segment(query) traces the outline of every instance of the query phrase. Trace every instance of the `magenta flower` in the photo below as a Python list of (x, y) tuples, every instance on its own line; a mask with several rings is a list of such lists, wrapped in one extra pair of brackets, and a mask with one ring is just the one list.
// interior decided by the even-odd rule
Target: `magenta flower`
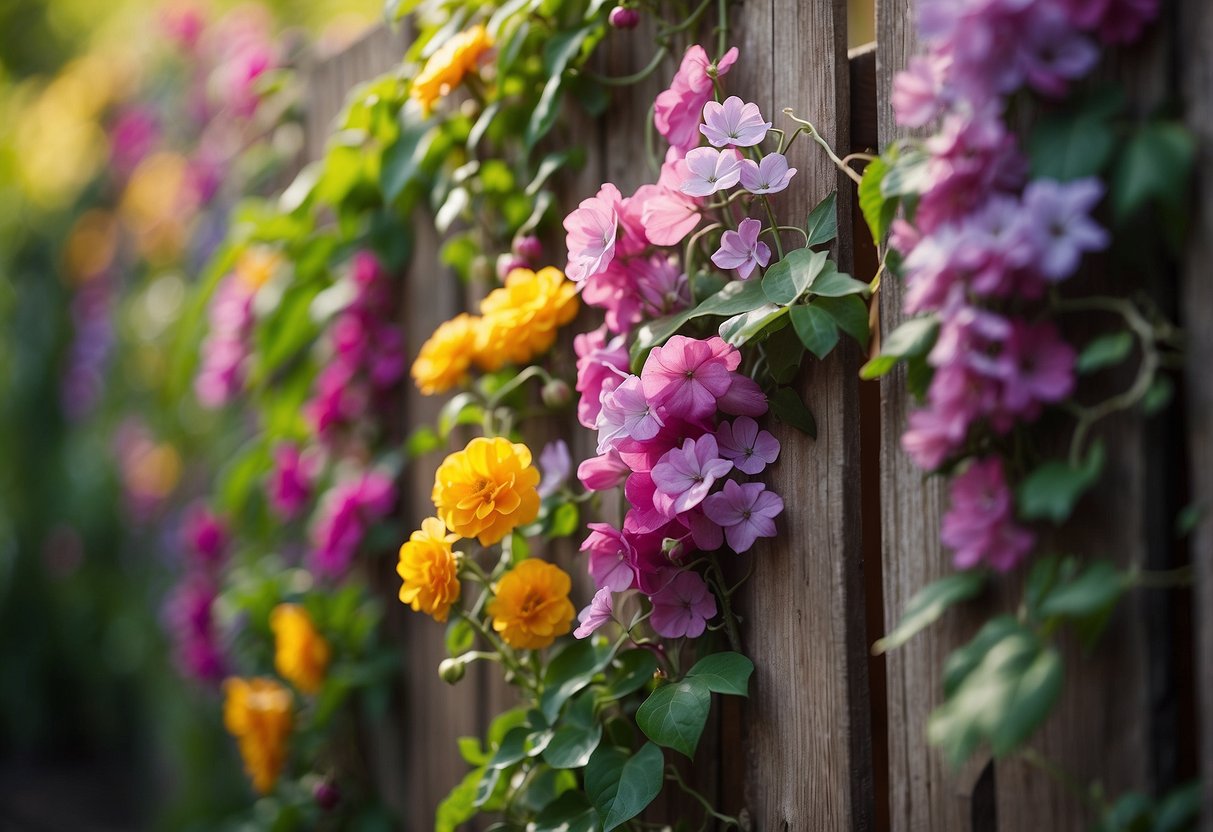
[(597, 587), (617, 591), (624, 591), (632, 586), (634, 579), (632, 564), (634, 560), (634, 549), (624, 533), (605, 523), (591, 523), (587, 525), (591, 531), (580, 547), (580, 551), (588, 553), (588, 570)]
[(747, 218), (739, 224), (738, 231), (727, 230), (722, 233), (720, 247), (711, 257), (712, 262), (723, 270), (736, 269), (741, 280), (747, 280), (758, 266), (764, 267), (769, 263), (771, 252), (769, 246), (759, 240), (762, 225), (758, 220)]
[(697, 573), (690, 571), (683, 571), (678, 573), (651, 597), (652, 605), (651, 625), (658, 634), (665, 638), (698, 637), (705, 631), (707, 622), (717, 614), (716, 601), (707, 585)]
[(686, 177), (679, 186), (682, 193), (695, 197), (705, 197), (734, 186), (738, 183), (741, 173), (741, 158), (736, 151), (728, 150), (722, 151), (711, 148), (695, 148), (686, 155)]
[(717, 337), (702, 341), (675, 334), (664, 346), (655, 348), (650, 353), (641, 372), (642, 386), (647, 399), (653, 406), (662, 407), (689, 420), (703, 419), (713, 414), (717, 406), (717, 399), (728, 391), (732, 381), (729, 373), (739, 365), (740, 354)]
[(187, 512), (182, 529), (183, 539), (191, 554), (197, 558), (203, 565), (212, 566), (218, 565), (225, 555), (230, 538), (227, 526), (221, 518), (203, 503), (195, 503)]
[(689, 307), (691, 299), (687, 275), (681, 270), (677, 257), (657, 254), (650, 257), (632, 261), (630, 270), (634, 285), (639, 296), (644, 317), (656, 318), (675, 313)]
[(395, 485), (388, 476), (378, 471), (369, 471), (358, 477), (341, 482), (331, 488), (322, 498), (311, 529), (312, 550), (309, 565), (320, 576), (337, 579), (347, 571), (370, 525), (386, 516), (395, 502)]
[(964, 472), (953, 479), (950, 491), (951, 505), (941, 521), (941, 541), (954, 551), (954, 564), (961, 569), (971, 568), (984, 561), (1002, 573), (1015, 567), (1031, 549), (1034, 543), (1034, 536), (1014, 522), (1014, 500), (1005, 480), (1001, 458), (995, 457), (973, 461)]
[(738, 96), (730, 96), (722, 104), (711, 100), (705, 104), (703, 110), (704, 123), (699, 126), (700, 131), (714, 147), (720, 148), (726, 146), (749, 147), (762, 143), (773, 124), (763, 121), (758, 105), (753, 103), (744, 103)]
[(1034, 223), (1033, 230), (1039, 253), (1038, 267), (1047, 279), (1057, 281), (1067, 278), (1076, 271), (1084, 252), (1100, 250), (1107, 246), (1110, 239), (1108, 233), (1090, 218), (1089, 214), (1102, 197), (1103, 187), (1097, 179), (1089, 178), (1063, 183), (1047, 180), (1035, 180), (1024, 191), (1024, 210)]
[(541, 479), (537, 490), (540, 497), (545, 498), (555, 493), (563, 486), (570, 476), (572, 468), (571, 454), (568, 445), (562, 440), (556, 440), (545, 445), (539, 456), (539, 466), (541, 473)]
[(603, 455), (587, 459), (580, 463), (577, 473), (578, 478), (585, 488), (592, 491), (599, 491), (614, 488), (622, 484), (631, 472), (631, 468), (622, 460), (618, 452), (613, 449)]
[(779, 495), (766, 489), (765, 485), (758, 482), (739, 484), (733, 480), (726, 480), (722, 491), (709, 496), (704, 504), (705, 512), (724, 528), (724, 536), (733, 552), (742, 553), (750, 549), (758, 538), (770, 538), (776, 535), (775, 518), (783, 511), (784, 505)]
[(731, 378), (729, 388), (723, 396), (719, 398), (717, 404), (720, 410), (729, 415), (754, 417), (764, 415), (768, 409), (767, 399), (760, 386), (752, 379), (747, 376), (734, 373)]
[(789, 168), (786, 157), (779, 153), (769, 153), (759, 163), (749, 159), (743, 159), (740, 175), (740, 181), (743, 188), (751, 193), (758, 194), (776, 193), (786, 189), (791, 179), (797, 172), (797, 168)]
[(696, 146), (699, 137), (698, 128), (703, 106), (712, 99), (713, 79), (723, 77), (737, 60), (738, 52), (736, 48), (730, 49), (715, 66), (711, 64), (704, 49), (694, 44), (684, 55), (679, 68), (669, 88), (657, 96), (654, 105), (654, 124), (660, 134), (667, 139), (675, 152), (680, 156)]
[(195, 392), (200, 404), (208, 408), (217, 408), (229, 402), (243, 387), (253, 325), (253, 293), (245, 282), (234, 275), (228, 275), (216, 290), (208, 309), (209, 331), (200, 349), (202, 363), (194, 383)]
[(622, 197), (615, 185), (606, 182), (600, 189), (597, 195), (583, 200), (575, 210), (566, 217), (563, 224), (566, 231), (566, 243), (569, 259), (565, 272), (569, 279), (579, 282), (604, 271), (614, 257), (618, 228), (618, 210)]
[(913, 128), (922, 127), (939, 115), (944, 108), (942, 76), (943, 65), (938, 61), (918, 56), (910, 59), (907, 69), (895, 74), (890, 101), (898, 124)]
[(726, 475), (733, 467), (733, 463), (720, 457), (716, 438), (709, 433), (697, 439), (687, 439), (681, 448), (676, 448), (666, 453), (652, 470), (653, 482), (658, 492), (673, 498), (673, 510), (677, 513), (685, 512), (698, 505), (706, 498), (716, 480)]
[(577, 356), (577, 379), (575, 388), (581, 395), (577, 410), (578, 421), (586, 428), (595, 428), (603, 394), (610, 391), (628, 374), (629, 356), (624, 336), (620, 335), (607, 342), (605, 329), (601, 327), (590, 332), (579, 334), (574, 339), (574, 350)]
[[(622, 435), (641, 442), (653, 439), (665, 424), (645, 396), (640, 377), (629, 376), (603, 399), (603, 413), (600, 416), (600, 428), (599, 451), (603, 451)], [(606, 434), (602, 432), (605, 427), (609, 429)]]
[(1016, 368), (1004, 381), (1003, 394), (1003, 405), (1013, 413), (1035, 417), (1040, 404), (1058, 402), (1069, 396), (1074, 387), (1075, 350), (1062, 339), (1055, 326), (1047, 322), (1034, 325), (1015, 320), (1006, 343), (1007, 350)]
[(731, 423), (723, 422), (718, 426), (716, 434), (721, 456), (733, 462), (738, 470), (749, 475), (756, 475), (777, 459), (780, 449), (779, 443), (772, 434), (764, 430), (760, 430), (755, 420), (745, 416), (740, 416)]
[(304, 453), (296, 445), (287, 443), (278, 446), (274, 452), (274, 468), (270, 476), (267, 490), (271, 508), (283, 519), (292, 519), (298, 515), (311, 497), (312, 486), (317, 470), (317, 459)]
[(597, 591), (590, 604), (580, 612), (578, 617), (579, 625), (574, 631), (574, 637), (580, 639), (588, 637), (601, 627), (613, 619), (613, 601), (611, 591), (604, 587)]

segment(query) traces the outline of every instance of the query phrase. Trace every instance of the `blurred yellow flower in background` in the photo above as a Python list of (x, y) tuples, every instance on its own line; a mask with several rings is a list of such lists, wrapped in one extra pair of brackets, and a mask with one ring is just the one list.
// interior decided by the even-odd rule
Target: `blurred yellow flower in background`
[(458, 576), (456, 559), (451, 545), (460, 539), (458, 535), (448, 533), (441, 520), (427, 517), (422, 523), (422, 528), (412, 533), (408, 541), (401, 546), (397, 571), (403, 582), (399, 595), (400, 600), (416, 611), (430, 615), (438, 622), (446, 622), (451, 606), (460, 598), (461, 586)]
[(571, 321), (577, 314), (579, 303), (575, 284), (567, 279), (561, 271), (553, 267), (547, 267), (536, 273), (526, 269), (514, 269), (508, 276), (504, 287), (494, 290), (480, 303), (481, 317), (477, 350), (479, 363), (487, 370), (496, 370), (506, 363), (524, 364), (552, 347), (559, 327)]
[(237, 740), (246, 771), (258, 792), (265, 794), (270, 792), (280, 775), (286, 759), (286, 742), (292, 727), (291, 693), (274, 679), (259, 677), (250, 679), (230, 678), (224, 682), (224, 722), (227, 729)]
[(302, 692), (309, 694), (316, 694), (322, 687), (330, 658), (330, 648), (328, 643), (319, 633), (306, 609), (297, 604), (280, 604), (272, 611), (269, 622), (275, 638), (275, 667), (278, 673)]
[(535, 521), (541, 504), (537, 491), (540, 474), (532, 464), (532, 453), (526, 446), (501, 437), (477, 437), (470, 441), (464, 450), (450, 454), (436, 471), (432, 497), (438, 516), (450, 530), (463, 537), (477, 538), (482, 545), (491, 545), (499, 542), (516, 527)]
[(567, 573), (551, 563), (532, 558), (522, 561), (500, 579), (494, 588), (495, 595), (486, 608), (494, 628), (508, 645), (522, 649), (540, 649), (549, 646), (556, 638), (569, 632), (575, 611), (569, 597), (571, 581)]
[(475, 70), (481, 55), (492, 46), (492, 39), (483, 25), (479, 24), (452, 37), (430, 56), (422, 70), (413, 81), (410, 93), (411, 98), (419, 102), (427, 113), (438, 99), (445, 96), (462, 81), (467, 73)]
[(245, 286), (254, 291), (258, 290), (273, 277), (283, 262), (283, 257), (277, 250), (266, 247), (255, 247), (246, 249), (239, 255), (234, 268), (235, 275)]
[(422, 346), (411, 368), (411, 373), (415, 383), (423, 395), (435, 395), (446, 391), (466, 380), (469, 367), (476, 355), (479, 319), (462, 312), (454, 318), (441, 324)]
[(83, 283), (104, 273), (113, 262), (118, 247), (118, 224), (111, 212), (95, 209), (84, 213), (75, 223), (64, 246), (64, 265), (67, 276), (75, 283)]
[(134, 237), (136, 245), (142, 255), (154, 264), (163, 264), (177, 259), (182, 251), (186, 237), (188, 224), (193, 215), (197, 202), (187, 160), (177, 153), (160, 152), (151, 155), (142, 161), (131, 175), (121, 201), (120, 215)]

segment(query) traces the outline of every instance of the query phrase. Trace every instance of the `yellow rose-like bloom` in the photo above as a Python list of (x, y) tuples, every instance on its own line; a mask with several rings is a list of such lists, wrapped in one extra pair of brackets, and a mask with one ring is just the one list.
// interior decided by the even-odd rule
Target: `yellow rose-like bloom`
[(462, 81), (465, 74), (475, 69), (481, 55), (492, 46), (492, 40), (484, 26), (480, 24), (453, 36), (430, 56), (422, 70), (413, 81), (410, 94), (413, 99), (418, 101), (427, 113), (437, 99), (445, 96)]
[(478, 320), (464, 312), (440, 325), (421, 348), (411, 370), (412, 376), (419, 390), (425, 395), (434, 395), (444, 392), (461, 383), (467, 378), (468, 368), (475, 357), (477, 348)]
[(532, 454), (525, 445), (512, 443), (507, 439), (476, 437), (461, 451), (450, 454), (436, 471), (432, 497), (438, 516), (450, 530), (462, 537), (477, 538), (482, 545), (496, 544), (516, 527), (534, 521), (541, 506), (536, 488), (541, 474), (532, 464)]
[(482, 318), (479, 329), (477, 360), (485, 369), (494, 370), (509, 362), (521, 364), (550, 349), (555, 340), (558, 328), (572, 320), (577, 313), (579, 304), (575, 283), (566, 279), (562, 271), (548, 266), (536, 273), (526, 269), (514, 269), (508, 276), (504, 287), (494, 290), (481, 303)]
[(303, 607), (293, 604), (280, 604), (272, 611), (269, 622), (275, 637), (275, 668), (282, 677), (293, 684), (301, 691), (308, 694), (316, 694), (323, 684), (330, 657), (330, 648), (327, 642), (317, 631), (308, 613)]
[(451, 545), (460, 538), (455, 534), (448, 534), (441, 520), (427, 517), (422, 523), (422, 528), (412, 533), (408, 541), (401, 546), (397, 571), (403, 582), (399, 595), (400, 600), (416, 611), (431, 615), (437, 622), (446, 622), (451, 605), (459, 599), (461, 590), (456, 561)]
[(568, 597), (571, 586), (569, 575), (553, 564), (537, 559), (525, 559), (502, 577), (494, 588), (495, 596), (486, 607), (494, 628), (508, 645), (522, 649), (540, 649), (548, 646), (559, 636), (569, 632), (576, 611)]
[(283, 768), (286, 757), (286, 741), (292, 725), (291, 696), (288, 690), (275, 680), (260, 677), (251, 679), (231, 678), (225, 681), (224, 723), (227, 729), (237, 740), (246, 771), (258, 792), (265, 794), (271, 791)]

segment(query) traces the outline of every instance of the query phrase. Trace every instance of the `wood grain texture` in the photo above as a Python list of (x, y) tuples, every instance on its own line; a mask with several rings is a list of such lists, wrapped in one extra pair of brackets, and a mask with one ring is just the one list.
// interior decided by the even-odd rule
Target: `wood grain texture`
[(1181, 87), (1185, 103), (1186, 121), (1198, 144), (1195, 209), (1190, 228), (1181, 281), (1181, 304), (1188, 341), (1185, 375), (1191, 501), (1205, 509), (1190, 541), (1190, 556), (1196, 572), (1196, 655), (1195, 662), (1199, 699), (1199, 755), (1204, 794), (1201, 830), (1213, 832), (1213, 510), (1213, 452), (1213, 327), (1209, 326), (1209, 316), (1213, 311), (1213, 284), (1208, 271), (1213, 259), (1213, 49), (1213, 6), (1206, 0), (1182, 0), (1178, 5)]
[[(786, 506), (777, 543), (755, 547), (756, 570), (742, 598), (745, 645), (757, 668), (747, 711), (748, 772), (747, 801), (757, 830), (838, 830), (871, 828), (873, 811), (859, 501), (857, 349), (845, 343), (825, 362), (810, 361), (797, 384), (818, 421), (818, 439), (814, 442), (781, 425), (770, 426), (783, 444), (780, 459), (771, 470), (770, 486), (783, 496)], [(840, 2), (799, 3), (794, 0), (752, 0), (741, 5), (736, 19), (742, 56), (728, 89), (758, 104), (778, 126), (788, 126), (781, 108), (792, 107), (800, 117), (810, 119), (832, 147), (849, 148), (849, 71), (846, 55), (845, 6)], [(799, 170), (795, 186), (775, 200), (781, 216), (798, 223), (819, 200), (837, 189), (840, 230), (838, 260), (843, 271), (851, 268), (850, 223), (853, 189), (815, 144), (800, 141), (791, 149), (789, 162)]]

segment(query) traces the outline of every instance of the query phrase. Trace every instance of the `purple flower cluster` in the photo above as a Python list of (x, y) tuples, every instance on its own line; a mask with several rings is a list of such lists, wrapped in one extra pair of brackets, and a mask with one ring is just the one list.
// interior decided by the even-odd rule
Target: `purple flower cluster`
[(338, 482), (322, 496), (312, 522), (309, 566), (316, 574), (329, 579), (339, 579), (348, 569), (370, 526), (390, 513), (396, 498), (396, 489), (391, 476), (376, 470), (370, 470)]
[(110, 305), (113, 285), (107, 276), (102, 275), (91, 279), (72, 296), (70, 312), (73, 326), (73, 335), (61, 384), (61, 400), (66, 416), (73, 421), (82, 419), (92, 411), (103, 392), (105, 367), (114, 341), (113, 327), (110, 318)]
[(774, 518), (783, 510), (782, 499), (759, 482), (747, 481), (777, 458), (780, 445), (770, 433), (760, 430), (753, 418), (767, 412), (766, 396), (752, 379), (737, 372), (741, 353), (718, 337), (702, 340), (675, 335), (665, 345), (652, 350), (639, 376), (627, 373), (627, 357), (618, 341), (607, 343), (601, 330), (579, 339), (578, 390), (593, 403), (578, 409), (583, 423), (592, 417), (599, 434), (598, 456), (582, 462), (577, 474), (587, 489), (600, 490), (623, 485), (630, 506), (621, 529), (595, 522), (581, 549), (588, 553), (590, 573), (598, 587), (617, 592), (637, 588), (653, 601), (652, 627), (664, 637), (697, 637), (716, 613), (716, 602), (700, 574), (683, 568), (691, 551), (714, 551), (726, 543), (735, 552), (747, 552), (758, 538), (775, 536)]
[(317, 453), (301, 450), (296, 444), (284, 443), (274, 449), (274, 464), (267, 486), (267, 494), (271, 508), (281, 519), (290, 520), (299, 516), (311, 498), (313, 485), (319, 472), (321, 459)]
[(218, 408), (231, 401), (243, 387), (247, 362), (251, 346), (250, 341), (254, 324), (253, 301), (256, 289), (236, 272), (225, 277), (217, 288), (209, 307), (209, 331), (201, 347), (202, 364), (194, 382), (195, 393), (200, 403), (209, 408)]
[[(1038, 417), (1044, 406), (1061, 401), (1073, 392), (1075, 352), (1052, 324), (1026, 317), (1022, 302), (1041, 298), (1048, 287), (1074, 275), (1085, 253), (1106, 248), (1110, 237), (1090, 216), (1103, 194), (1098, 180), (1026, 182), (1026, 166), (1003, 116), (1006, 96), (1022, 86), (1055, 98), (1094, 67), (1099, 55), (1092, 34), (1109, 42), (1133, 39), (1158, 10), (1155, 0), (927, 0), (919, 8), (919, 32), (929, 51), (896, 77), (892, 103), (899, 124), (918, 128), (938, 119), (939, 129), (924, 142), (923, 188), (911, 223), (896, 220), (889, 244), (903, 256), (907, 313), (933, 313), (940, 322), (939, 336), (927, 359), (933, 370), (925, 407), (912, 413), (901, 444), (919, 467), (932, 470), (966, 450), (978, 426), (999, 435)], [(957, 567), (968, 568), (983, 561), (1003, 571), (1013, 567), (1032, 549), (1032, 535), (1015, 524), (1014, 504), (1000, 459), (991, 457), (971, 463), (953, 482), (951, 507), (944, 519), (943, 541), (954, 550)]]
[(185, 551), (186, 574), (169, 596), (165, 613), (174, 645), (178, 666), (185, 675), (203, 682), (216, 683), (226, 675), (227, 665), (221, 641), (221, 634), (214, 617), (214, 606), (218, 596), (218, 574), (226, 558), (230, 537), (225, 522), (203, 503), (197, 503), (187, 510), (180, 529), (182, 547)]
[(307, 416), (313, 428), (322, 439), (331, 440), (343, 429), (359, 421), (370, 406), (398, 383), (405, 369), (404, 338), (392, 318), (391, 294), (387, 274), (373, 254), (362, 250), (354, 256), (349, 276), (353, 289), (353, 299), (330, 326), (329, 339), (333, 354), (316, 378), (311, 399), (305, 406)]

